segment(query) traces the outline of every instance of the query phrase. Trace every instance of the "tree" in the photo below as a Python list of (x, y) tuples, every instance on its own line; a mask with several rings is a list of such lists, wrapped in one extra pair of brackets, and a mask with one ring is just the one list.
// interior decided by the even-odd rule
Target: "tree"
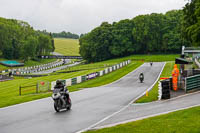
[(183, 29), (183, 35), (188, 41), (192, 43), (193, 46), (200, 46), (200, 18), (199, 20), (200, 16), (200, 0), (192, 0), (188, 2), (185, 6), (183, 10), (184, 14)]
[(94, 29), (90, 32), (86, 34), (81, 36), (79, 40), (80, 44), (80, 55), (89, 62), (100, 61), (109, 59), (117, 57), (121, 57), (133, 54), (144, 54), (167, 53), (181, 53), (181, 45), (190, 46), (190, 45), (181, 35), (182, 24), (183, 18), (183, 11), (179, 10), (173, 10), (164, 14), (160, 14), (154, 13), (146, 15), (141, 15), (137, 16), (131, 20), (125, 19), (127, 20), (122, 20), (118, 22), (111, 24), (104, 22), (99, 26)]
[(38, 54), (36, 55), (45, 55), (49, 54), (52, 50), (53, 48), (52, 47), (52, 43), (50, 37), (47, 36), (43, 34), (40, 34), (38, 39), (39, 43), (38, 47), (37, 48)]
[(98, 27), (91, 31), (92, 32), (88, 34), (83, 36), (80, 40), (80, 53), (82, 57), (90, 62), (102, 61), (107, 59), (111, 58), (111, 54), (109, 51), (109, 45), (111, 44), (112, 40), (112, 25), (106, 22), (103, 22), (100, 27)]
[(176, 53), (177, 51), (181, 51), (181, 49), (182, 45), (186, 45), (184, 46), (188, 45), (182, 42), (184, 42), (184, 38), (182, 38), (181, 34), (181, 30), (183, 18), (183, 11), (181, 10), (174, 10), (167, 12), (165, 15), (164, 25), (163, 30), (163, 44), (164, 46), (162, 51), (166, 53), (167, 51), (171, 53)]
[(35, 57), (36, 59), (36, 49), (38, 45), (38, 41), (37, 38), (36, 38), (32, 36), (30, 36), (30, 38), (29, 36), (25, 42), (24, 41), (23, 52), (23, 57), (24, 61), (26, 61), (30, 58), (34, 59)]
[[(2, 18), (0, 16), (0, 53), (2, 53), (3, 58), (12, 59), (21, 59), (25, 58), (26, 59), (31, 58), (35, 58), (39, 53), (40, 52), (45, 54), (49, 54), (53, 49), (52, 48), (54, 45), (53, 39), (48, 35), (43, 34), (42, 38), (41, 36), (40, 33), (36, 31), (26, 22), (12, 19), (8, 19)], [(41, 44), (41, 46), (42, 47), (38, 48), (38, 44)], [(36, 49), (37, 47), (39, 52), (36, 52), (35, 47)]]
[(128, 55), (134, 52), (133, 37), (132, 35), (133, 23), (131, 20), (125, 19), (127, 20), (122, 20), (117, 23), (113, 23), (112, 33), (113, 37), (112, 42), (110, 45), (109, 49), (112, 55), (116, 56), (117, 57)]
[[(57, 38), (66, 38), (79, 39), (79, 35), (71, 33), (72, 32), (67, 32), (63, 31), (59, 33), (52, 33), (52, 37)], [(46, 34), (47, 34), (46, 30), (45, 32), (42, 32)]]
[(55, 46), (53, 37), (51, 33), (49, 34), (51, 41), (52, 47), (52, 51), (50, 52), (54, 52), (55, 50)]

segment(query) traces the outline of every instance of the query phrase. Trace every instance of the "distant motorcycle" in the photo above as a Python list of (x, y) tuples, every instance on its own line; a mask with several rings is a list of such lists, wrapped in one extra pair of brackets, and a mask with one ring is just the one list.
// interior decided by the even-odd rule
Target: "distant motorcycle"
[(154, 65), (153, 64), (153, 62), (150, 62), (150, 66)]
[(144, 80), (144, 74), (142, 73), (140, 73), (139, 78), (140, 82), (142, 83)]
[(61, 91), (61, 89), (57, 88), (56, 87), (53, 91), (52, 97), (54, 101), (54, 108), (56, 112), (58, 112), (62, 109), (70, 110), (72, 105), (71, 100), (69, 95), (69, 91), (67, 89), (67, 92)]

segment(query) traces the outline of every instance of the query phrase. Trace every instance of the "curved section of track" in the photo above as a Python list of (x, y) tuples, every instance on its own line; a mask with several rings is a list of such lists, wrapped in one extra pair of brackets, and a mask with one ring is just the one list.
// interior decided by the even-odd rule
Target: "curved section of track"
[(149, 103), (139, 104), (132, 104), (122, 111), (120, 112), (116, 115), (111, 117), (105, 121), (102, 122), (98, 124), (91, 128), (98, 129), (108, 127), (110, 127), (121, 124), (134, 121), (143, 119), (151, 117), (156, 116), (163, 114), (166, 114), (172, 112), (189, 108), (193, 107), (200, 106), (200, 92), (198, 92), (194, 93), (188, 94), (171, 99), (167, 100), (153, 102)]
[[(56, 113), (53, 108), (53, 102), (51, 98), (47, 98), (30, 102), (9, 107), (0, 109), (0, 133), (9, 133), (13, 132), (18, 133), (27, 133), (45, 132), (52, 133), (56, 132), (63, 133), (73, 133), (89, 127), (94, 124), (100, 121), (106, 117), (118, 111), (125, 106), (126, 106), (134, 99), (140, 95), (154, 83), (163, 67), (164, 63), (154, 63), (152, 67), (148, 64), (145, 63), (134, 71), (125, 76), (119, 80), (111, 84), (105, 86), (85, 89), (80, 91), (74, 92), (70, 94), (73, 103), (71, 111)], [(138, 77), (140, 72), (143, 72), (145, 77), (144, 83), (140, 83)]]

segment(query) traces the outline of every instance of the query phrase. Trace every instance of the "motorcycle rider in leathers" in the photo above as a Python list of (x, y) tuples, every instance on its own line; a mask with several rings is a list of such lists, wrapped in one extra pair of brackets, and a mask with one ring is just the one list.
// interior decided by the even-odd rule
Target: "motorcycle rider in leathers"
[[(60, 89), (60, 93), (64, 95), (63, 96), (67, 98), (67, 100), (68, 102), (69, 96), (67, 87), (63, 84), (61, 80), (57, 80), (56, 82), (56, 86), (55, 84), (54, 89)], [(65, 100), (63, 99), (62, 98), (63, 102), (65, 102), (67, 101), (63, 101)]]

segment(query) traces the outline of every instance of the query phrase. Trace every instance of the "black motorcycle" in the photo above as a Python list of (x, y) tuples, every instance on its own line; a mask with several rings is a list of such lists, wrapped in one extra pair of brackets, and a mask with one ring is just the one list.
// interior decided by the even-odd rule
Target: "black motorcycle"
[(153, 64), (153, 62), (150, 62), (150, 66), (154, 65)]
[(142, 73), (140, 73), (139, 78), (140, 82), (142, 83), (144, 80), (144, 74)]
[(72, 105), (71, 100), (69, 95), (69, 91), (68, 90), (66, 91), (67, 92), (61, 91), (61, 89), (57, 88), (56, 87), (53, 91), (52, 97), (54, 101), (54, 108), (56, 112), (58, 112), (62, 109), (70, 110)]

